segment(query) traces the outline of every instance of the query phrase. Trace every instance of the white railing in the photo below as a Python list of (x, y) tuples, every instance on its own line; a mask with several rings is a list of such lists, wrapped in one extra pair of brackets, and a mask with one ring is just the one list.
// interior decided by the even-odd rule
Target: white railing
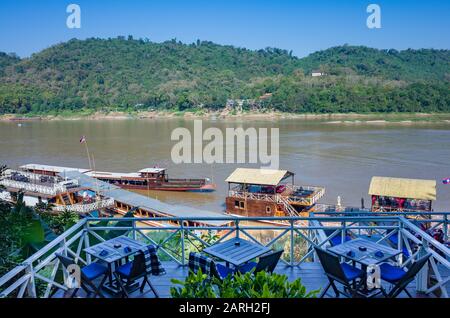
[(116, 201), (112, 198), (107, 198), (109, 199), (102, 200), (87, 204), (81, 204), (67, 205), (65, 206), (61, 205), (53, 207), (53, 211), (59, 212), (68, 211), (72, 212), (81, 213), (82, 214), (91, 212), (100, 209), (111, 207), (113, 207)]
[(240, 199), (259, 200), (280, 203), (281, 200), (285, 200), (291, 204), (301, 204), (305, 206), (311, 206), (318, 202), (318, 201), (324, 194), (324, 188), (314, 188), (318, 191), (311, 196), (298, 196), (292, 195), (272, 194), (254, 193), (241, 191), (231, 190), (229, 192), (229, 197), (234, 197)]
[(56, 195), (67, 191), (66, 187), (60, 184), (56, 184), (52, 186), (46, 186), (44, 185), (25, 182), (17, 181), (9, 179), (2, 179), (0, 182), (3, 186), (8, 187), (24, 190), (29, 192), (33, 192), (38, 193), (49, 195)]
[[(356, 236), (370, 233), (379, 235), (378, 243), (387, 243), (391, 235), (398, 234), (398, 249), (407, 248), (410, 256), (405, 260), (401, 255), (397, 261), (401, 264), (406, 265), (428, 252), (432, 255), (428, 264), (417, 277), (416, 290), (429, 294), (441, 290), (441, 297), (448, 297), (446, 288), (450, 278), (444, 274), (450, 270), (450, 249), (435, 240), (405, 218), (397, 216), (374, 216), (369, 213), (362, 215), (335, 213), (319, 214), (308, 217), (283, 218), (257, 217), (252, 218), (238, 217), (204, 218), (200, 217), (182, 218), (85, 218), (5, 275), (0, 278), (0, 297), (49, 297), (54, 289), (68, 290), (66, 286), (58, 279), (61, 266), (54, 253), (68, 254), (81, 264), (91, 264), (91, 258), (83, 253), (83, 249), (88, 247), (95, 242), (104, 241), (103, 233), (125, 235), (157, 247), (158, 255), (183, 266), (187, 265), (187, 258), (194, 242), (203, 248), (234, 237), (240, 237), (273, 249), (283, 248), (285, 252), (281, 262), (289, 266), (301, 266), (304, 262), (315, 261), (314, 246), (325, 247), (332, 238), (349, 234)], [(433, 218), (420, 221), (432, 228), (438, 227), (444, 229), (448, 240), (449, 213), (433, 213)], [(226, 220), (228, 225), (193, 226), (187, 225), (206, 220)], [(220, 239), (210, 242), (200, 235), (208, 230), (216, 231), (222, 234)], [(167, 227), (153, 227), (144, 223), (149, 220), (168, 223)], [(274, 231), (273, 237), (269, 240), (263, 240), (259, 234)], [(426, 272), (436, 279), (433, 283), (428, 283)], [(162, 239), (159, 234), (166, 234)], [(300, 220), (303, 225), (297, 225)]]

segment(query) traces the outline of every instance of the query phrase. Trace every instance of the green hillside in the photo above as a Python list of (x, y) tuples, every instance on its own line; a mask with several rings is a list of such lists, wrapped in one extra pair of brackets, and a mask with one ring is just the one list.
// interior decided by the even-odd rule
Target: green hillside
[(387, 79), (413, 81), (431, 81), (450, 80), (450, 55), (449, 50), (435, 50), (431, 49), (411, 50), (398, 51), (393, 49), (389, 50), (379, 50), (371, 48), (359, 46), (341, 46), (314, 53), (301, 60), (301, 66), (305, 69), (309, 71), (313, 69), (323, 69), (329, 73), (338, 75), (345, 74), (356, 74), (368, 76), (379, 76)]
[[(92, 110), (100, 111), (119, 110), (123, 111), (157, 109), (185, 110), (202, 108), (207, 109), (219, 109), (224, 107), (228, 99), (248, 99), (243, 108), (266, 108), (292, 112), (311, 112), (428, 111), (450, 111), (450, 101), (448, 87), (450, 76), (450, 50), (430, 50), (384, 51), (362, 47), (342, 46), (315, 53), (302, 59), (292, 56), (291, 52), (271, 48), (255, 51), (201, 41), (191, 44), (183, 44), (174, 40), (161, 43), (119, 37), (114, 39), (72, 40), (49, 48), (22, 60), (0, 53), (0, 113), (46, 113), (50, 112)], [(314, 69), (322, 69), (328, 75), (318, 78), (311, 78), (310, 71)], [(260, 102), (259, 97), (267, 92), (273, 96)]]

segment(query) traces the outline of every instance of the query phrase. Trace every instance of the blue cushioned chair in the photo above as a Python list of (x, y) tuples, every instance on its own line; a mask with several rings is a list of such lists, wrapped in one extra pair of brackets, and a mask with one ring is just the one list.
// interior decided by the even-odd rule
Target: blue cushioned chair
[[(200, 253), (191, 252), (189, 256), (189, 261), (188, 265), (190, 270), (196, 274), (200, 268), (203, 273), (210, 272), (210, 277), (215, 277), (221, 280), (225, 279), (229, 275), (235, 274), (233, 270), (221, 264), (216, 263), (210, 258)], [(210, 268), (206, 269), (207, 264), (209, 264)]]
[(213, 275), (222, 280), (226, 278), (229, 275), (233, 275), (234, 273), (235, 272), (231, 269), (221, 264), (217, 263), (215, 263), (216, 272), (215, 272), (213, 267)]
[[(394, 248), (397, 248), (398, 246), (398, 233), (397, 233), (390, 235), (388, 239), (391, 244)], [(410, 256), (408, 249), (403, 245), (402, 248), (402, 254), (407, 258), (411, 257)], [(410, 241), (409, 240), (410, 245), (414, 245), (414, 243)]]
[[(347, 297), (355, 297), (363, 294), (358, 292), (363, 285), (365, 274), (362, 270), (350, 265), (346, 263), (340, 263), (339, 258), (336, 256), (316, 246), (315, 249), (329, 282), (325, 289), (321, 292), (320, 298), (323, 298), (330, 287), (332, 287), (337, 297), (341, 294)], [(340, 291), (335, 284), (337, 282), (344, 286), (344, 291)]]
[(255, 274), (261, 271), (265, 271), (270, 273), (274, 273), (273, 272), (284, 250), (280, 250), (260, 257), (258, 263), (252, 262), (250, 262), (239, 267), (238, 270), (239, 272), (244, 274), (253, 270)]
[(143, 293), (146, 284), (148, 284), (157, 299), (159, 296), (156, 290), (149, 280), (146, 269), (144, 252), (140, 252), (135, 255), (133, 260), (124, 264), (120, 266), (115, 270), (114, 274), (122, 291), (122, 297), (128, 298), (129, 296), (128, 290), (132, 283), (138, 279), (143, 278), (140, 288), (140, 292)]
[[(104, 294), (100, 291), (107, 277), (108, 271), (108, 267), (104, 265), (97, 263), (92, 263), (88, 265), (81, 268), (80, 286), (87, 294), (87, 298), (92, 293), (94, 293), (94, 298), (98, 295), (99, 297), (104, 298)], [(61, 254), (57, 253), (56, 252), (56, 256), (66, 270), (72, 265), (76, 263), (73, 259)], [(103, 276), (103, 277), (99, 285), (97, 287), (94, 283), (94, 281)], [(75, 288), (73, 294), (72, 292), (71, 298), (75, 297), (80, 288)]]
[[(341, 244), (342, 244), (342, 237), (341, 233), (340, 233), (331, 238), (330, 241), (331, 245), (334, 246)], [(335, 231), (336, 230), (324, 230), (324, 231), (327, 236), (331, 236)], [(352, 238), (349, 234), (345, 235), (345, 242), (352, 240)]]
[(390, 265), (391, 264), (385, 263), (380, 265), (380, 271), (381, 279), (393, 285), (392, 289), (388, 292), (381, 286), (381, 291), (385, 297), (390, 298), (395, 298), (403, 291), (411, 298), (413, 297), (406, 288), (410, 282), (414, 279), (417, 273), (423, 268), (432, 254), (429, 253), (410, 265), (409, 269), (410, 270), (406, 271), (402, 268)]

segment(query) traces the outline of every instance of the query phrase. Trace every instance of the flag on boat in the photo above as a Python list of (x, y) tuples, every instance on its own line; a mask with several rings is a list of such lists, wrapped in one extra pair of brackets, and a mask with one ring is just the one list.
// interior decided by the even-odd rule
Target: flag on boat
[(86, 137), (84, 136), (82, 136), (80, 140), (80, 143), (85, 143), (86, 141)]
[(442, 181), (444, 185), (445, 184), (450, 184), (450, 177), (448, 178), (447, 178)]

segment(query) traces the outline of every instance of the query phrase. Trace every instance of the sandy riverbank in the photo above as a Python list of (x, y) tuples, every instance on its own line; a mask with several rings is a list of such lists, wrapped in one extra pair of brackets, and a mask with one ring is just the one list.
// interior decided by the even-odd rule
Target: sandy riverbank
[(14, 121), (18, 122), (23, 121), (42, 121), (65, 120), (125, 120), (132, 119), (153, 120), (174, 118), (195, 119), (258, 119), (263, 120), (286, 119), (317, 120), (323, 121), (328, 124), (356, 124), (360, 123), (379, 124), (393, 123), (410, 124), (421, 122), (437, 122), (450, 123), (450, 113), (401, 113), (363, 114), (352, 113), (322, 114), (303, 114), (272, 112), (247, 112), (237, 113), (225, 110), (214, 112), (183, 112), (151, 111), (130, 113), (118, 112), (83, 114), (56, 115), (22, 116), (10, 114), (0, 116), (0, 121)]

